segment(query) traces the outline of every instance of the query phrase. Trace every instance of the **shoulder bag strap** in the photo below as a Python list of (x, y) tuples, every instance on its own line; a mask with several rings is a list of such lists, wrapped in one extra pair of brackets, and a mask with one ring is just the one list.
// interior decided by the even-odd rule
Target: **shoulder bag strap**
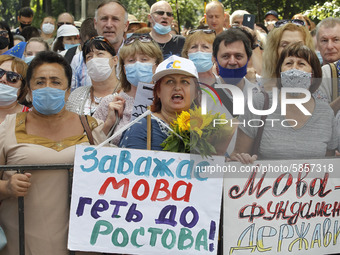
[[(264, 124), (260, 127), (258, 129), (257, 134), (254, 140), (252, 151), (252, 154), (250, 155), (254, 155), (254, 154), (258, 155), (258, 153), (263, 132), (266, 121), (267, 115), (262, 115), (261, 118)], [(261, 91), (264, 95), (264, 101), (263, 110), (265, 110), (269, 109), (269, 97), (268, 93), (263, 90)]]
[(221, 88), (217, 88), (215, 89), (216, 91), (220, 97), (223, 104), (227, 109), (229, 112), (233, 117), (237, 117), (237, 115), (234, 115), (233, 112), (233, 103), (232, 101)]
[(84, 115), (79, 115), (82, 125), (87, 135), (90, 145), (94, 145), (94, 141), (93, 137), (92, 132), (88, 123), (87, 117)]
[(338, 96), (338, 83), (337, 85), (338, 78), (337, 71), (336, 67), (334, 63), (329, 63), (328, 65), (330, 66), (331, 70), (332, 87), (332, 101), (334, 101)]

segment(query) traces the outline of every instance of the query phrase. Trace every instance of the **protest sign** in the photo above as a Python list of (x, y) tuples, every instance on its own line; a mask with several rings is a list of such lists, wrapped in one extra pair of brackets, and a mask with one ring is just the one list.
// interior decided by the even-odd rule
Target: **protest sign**
[[(249, 254), (292, 254), (296, 255), (305, 254), (332, 254), (340, 251), (340, 186), (339, 159), (334, 158), (330, 159), (300, 160), (260, 161), (253, 165), (242, 165), (238, 163), (230, 163), (228, 167), (230, 172), (224, 180), (224, 254), (236, 255)], [(256, 169), (257, 172), (250, 172)]]
[[(106, 147), (96, 150), (92, 147), (77, 145), (76, 150), (71, 203), (68, 248), (72, 250), (132, 254), (217, 254), (217, 246), (223, 178), (207, 178), (200, 173), (194, 171), (196, 166), (213, 164), (211, 162), (200, 157), (187, 154)], [(223, 164), (224, 157), (217, 157), (211, 160), (215, 164)]]
[(131, 121), (133, 120), (145, 112), (146, 112), (147, 108), (147, 107), (151, 105), (153, 101), (153, 90), (154, 84), (151, 84), (140, 82), (139, 81), (138, 85), (135, 98), (132, 112), (131, 117)]

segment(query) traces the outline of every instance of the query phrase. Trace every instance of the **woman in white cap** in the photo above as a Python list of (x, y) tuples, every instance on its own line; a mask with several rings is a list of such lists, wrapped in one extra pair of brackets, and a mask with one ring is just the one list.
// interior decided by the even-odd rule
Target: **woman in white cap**
[[(200, 102), (200, 92), (198, 82), (198, 75), (196, 67), (192, 61), (184, 58), (173, 55), (158, 65), (152, 80), (155, 82), (154, 91), (154, 100), (151, 109), (153, 113), (159, 120), (152, 119), (151, 140), (151, 150), (162, 150), (163, 148), (160, 144), (167, 138), (169, 130), (167, 127), (182, 111), (188, 111), (193, 104), (199, 106)], [(120, 147), (142, 149), (146, 149), (147, 133), (147, 129), (146, 118), (135, 124), (124, 133), (120, 142)]]
[(57, 38), (53, 46), (52, 50), (62, 55), (64, 55), (68, 49), (79, 45), (80, 43), (79, 34), (79, 30), (73, 25), (69, 25), (65, 24), (60, 27), (57, 31)]

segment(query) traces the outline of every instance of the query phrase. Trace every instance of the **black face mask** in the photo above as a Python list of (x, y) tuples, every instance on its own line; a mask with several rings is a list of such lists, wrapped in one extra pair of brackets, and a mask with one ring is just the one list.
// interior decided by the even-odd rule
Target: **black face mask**
[(0, 36), (0, 50), (1, 50), (5, 48), (9, 45), (9, 39), (5, 37)]
[(22, 29), (26, 27), (31, 26), (31, 24), (26, 24), (20, 23), (20, 26)]

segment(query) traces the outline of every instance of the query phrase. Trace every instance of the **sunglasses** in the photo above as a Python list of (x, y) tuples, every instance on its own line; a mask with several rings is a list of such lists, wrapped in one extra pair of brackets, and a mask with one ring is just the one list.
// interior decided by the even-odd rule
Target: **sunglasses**
[(10, 71), (6, 71), (0, 68), (0, 80), (6, 73), (6, 78), (7, 82), (14, 84), (18, 82), (20, 80), (22, 80), (22, 76), (19, 74), (15, 72)]
[(137, 40), (143, 43), (151, 42), (153, 39), (148, 35), (132, 35), (132, 36), (128, 38), (128, 39), (124, 41), (124, 45), (129, 45), (136, 41)]
[(212, 33), (216, 34), (215, 30), (209, 29), (197, 29), (195, 30), (190, 30), (188, 33), (188, 35), (190, 35), (200, 31), (204, 32), (206, 34), (214, 34)]
[(305, 22), (303, 20), (295, 19), (290, 20), (288, 19), (283, 19), (285, 20), (280, 20), (275, 23), (274, 26), (276, 28), (280, 27), (288, 23), (292, 23), (299, 26), (305, 26)]
[(156, 11), (152, 13), (156, 13), (158, 15), (163, 16), (166, 12), (166, 14), (168, 17), (172, 17), (173, 15), (173, 13), (171, 12), (160, 11)]
[(0, 36), (4, 37), (8, 35), (8, 31), (4, 30), (5, 31), (0, 31)]

